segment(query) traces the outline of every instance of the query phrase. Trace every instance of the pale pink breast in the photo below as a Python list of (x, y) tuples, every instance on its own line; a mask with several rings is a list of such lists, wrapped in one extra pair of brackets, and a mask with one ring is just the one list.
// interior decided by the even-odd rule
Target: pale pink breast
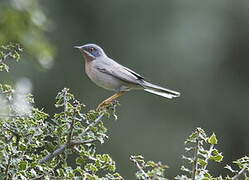
[(108, 74), (101, 72), (97, 69), (94, 67), (94, 63), (90, 62), (86, 62), (85, 65), (85, 69), (86, 73), (91, 80), (97, 85), (103, 88), (114, 91), (119, 91), (121, 90), (123, 85), (121, 81), (114, 77)]

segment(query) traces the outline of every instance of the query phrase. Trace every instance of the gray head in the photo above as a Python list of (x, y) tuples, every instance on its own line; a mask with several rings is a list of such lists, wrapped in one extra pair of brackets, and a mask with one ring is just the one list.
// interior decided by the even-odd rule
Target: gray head
[(78, 46), (74, 46), (74, 48), (76, 48), (80, 50), (83, 54), (87, 61), (88, 60), (93, 60), (99, 57), (106, 57), (106, 55), (102, 48), (99, 46), (95, 44), (84, 44), (86, 45)]

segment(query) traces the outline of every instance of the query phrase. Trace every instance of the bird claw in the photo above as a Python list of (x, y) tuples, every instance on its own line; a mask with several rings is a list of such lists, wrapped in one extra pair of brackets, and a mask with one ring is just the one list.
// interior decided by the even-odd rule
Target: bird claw
[(98, 111), (105, 109), (106, 109), (111, 106), (113, 105), (117, 105), (118, 103), (118, 101), (114, 100), (110, 101), (104, 101), (98, 105), (99, 106), (95, 109)]
[(96, 110), (98, 111), (104, 109), (109, 106), (112, 102), (113, 101), (103, 101), (103, 102), (99, 104)]

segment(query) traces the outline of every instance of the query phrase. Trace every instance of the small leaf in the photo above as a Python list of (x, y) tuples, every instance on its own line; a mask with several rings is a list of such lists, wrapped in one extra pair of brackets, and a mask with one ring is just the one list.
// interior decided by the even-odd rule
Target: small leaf
[(26, 170), (28, 162), (26, 161), (21, 161), (19, 164), (19, 169), (22, 170)]
[(85, 161), (82, 157), (78, 157), (76, 160), (76, 162), (78, 165), (82, 165)]
[(199, 158), (198, 161), (199, 164), (203, 167), (205, 167), (208, 163), (204, 160)]
[(215, 134), (213, 133), (208, 139), (208, 143), (213, 144), (213, 145), (218, 143), (218, 141)]
[(145, 166), (154, 167), (157, 165), (154, 161), (148, 161)]
[(220, 153), (219, 155), (213, 156), (210, 157), (210, 159), (217, 162), (221, 162), (223, 159), (223, 157)]
[(205, 177), (200, 180), (212, 180), (212, 179), (208, 177)]

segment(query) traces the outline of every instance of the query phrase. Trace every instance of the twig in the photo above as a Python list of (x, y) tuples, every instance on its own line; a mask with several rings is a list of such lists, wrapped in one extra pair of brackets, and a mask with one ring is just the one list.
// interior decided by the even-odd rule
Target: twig
[(12, 159), (12, 155), (10, 155), (8, 161), (8, 163), (6, 167), (5, 174), (5, 180), (8, 180), (9, 179), (8, 176), (10, 165)]
[(238, 180), (240, 176), (242, 176), (248, 169), (248, 168), (246, 165), (245, 167), (240, 170), (242, 171), (238, 171), (240, 172), (233, 177), (232, 176), (232, 180)]
[[(207, 155), (206, 154), (205, 162), (208, 162), (209, 158), (213, 155), (212, 154), (214, 148), (214, 144), (211, 144)], [(205, 169), (206, 169), (208, 165), (208, 163), (202, 168)]]
[(78, 145), (90, 143), (96, 141), (94, 140), (89, 140), (83, 141), (83, 140), (81, 141), (72, 141), (69, 143), (65, 144), (61, 146), (57, 149), (45, 157), (39, 162), (42, 163), (46, 163), (44, 162), (48, 161), (62, 153), (66, 150), (66, 148), (72, 147), (76, 145)]
[[(53, 152), (48, 155), (41, 160), (40, 163), (44, 163), (48, 161), (62, 153), (67, 149), (65, 148), (71, 147), (77, 145), (84, 144), (96, 141), (97, 140), (83, 140), (81, 141), (72, 141), (68, 142), (65, 144), (61, 146)], [(95, 119), (85, 130), (82, 134), (82, 136), (86, 135), (86, 134), (92, 126), (96, 125), (100, 120), (101, 122), (101, 120), (104, 115), (104, 113), (103, 113)]]
[(71, 143), (70, 142), (72, 138), (74, 126), (75, 120), (75, 118), (72, 118), (72, 120), (70, 124), (70, 128), (69, 133), (67, 139), (67, 143)]
[(91, 124), (89, 124), (82, 134), (81, 136), (87, 135), (86, 134), (90, 128), (91, 128), (101, 121), (101, 120), (104, 115), (104, 113), (103, 113), (97, 117)]
[(192, 170), (192, 174), (191, 179), (194, 180), (195, 180), (196, 172), (196, 171), (198, 167), (198, 159), (199, 145), (199, 137), (197, 137), (196, 141), (196, 145), (194, 153), (194, 160)]
[(85, 140), (71, 141), (70, 144), (69, 143), (68, 147), (72, 147), (76, 145), (87, 144), (87, 143), (91, 143), (97, 140), (88, 139), (90, 140)]
[(135, 162), (135, 163), (138, 168), (146, 178), (147, 180), (149, 177), (145, 172), (141, 166), (140, 166), (138, 162)]
[(43, 158), (40, 162), (41, 163), (45, 163), (45, 162), (50, 160), (54, 157), (59, 155), (60, 154), (65, 151), (65, 150), (68, 145), (69, 144), (65, 144), (63, 145), (50, 154)]
[(131, 158), (130, 158), (136, 165), (140, 172), (144, 175), (146, 179), (149, 179), (149, 177), (140, 165), (135, 159)]

